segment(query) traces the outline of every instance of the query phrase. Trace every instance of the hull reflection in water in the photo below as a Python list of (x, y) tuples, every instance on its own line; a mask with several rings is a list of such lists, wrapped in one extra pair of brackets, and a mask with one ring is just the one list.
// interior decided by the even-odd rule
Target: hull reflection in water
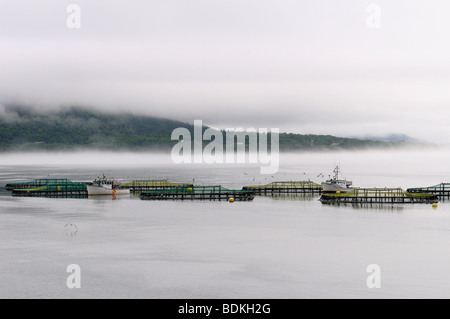
[(87, 188), (89, 196), (93, 196), (110, 195), (129, 195), (131, 190), (127, 189), (110, 189), (99, 186), (94, 186), (88, 185)]

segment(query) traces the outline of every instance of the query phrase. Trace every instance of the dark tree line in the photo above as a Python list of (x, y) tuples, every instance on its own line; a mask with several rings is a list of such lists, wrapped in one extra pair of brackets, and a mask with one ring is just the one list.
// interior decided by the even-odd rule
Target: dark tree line
[[(16, 115), (11, 119), (0, 119), (0, 151), (19, 150), (32, 150), (36, 149), (49, 150), (65, 150), (79, 148), (92, 148), (108, 150), (120, 150), (169, 149), (178, 142), (171, 140), (172, 131), (179, 127), (185, 127), (193, 133), (193, 126), (185, 123), (169, 120), (143, 116), (135, 116), (127, 114), (106, 114), (79, 108), (74, 108), (56, 113), (36, 113), (24, 108), (14, 108), (8, 110)], [(341, 149), (355, 149), (379, 147), (393, 147), (399, 144), (328, 136), (290, 134), (282, 133), (279, 138), (281, 151), (289, 151), (320, 150)], [(206, 141), (205, 145), (210, 142)]]

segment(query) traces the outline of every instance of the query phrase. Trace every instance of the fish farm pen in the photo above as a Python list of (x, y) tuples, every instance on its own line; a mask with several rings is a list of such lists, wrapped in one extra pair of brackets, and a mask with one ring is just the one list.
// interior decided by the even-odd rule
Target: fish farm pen
[(26, 189), (34, 189), (49, 185), (60, 185), (81, 184), (87, 184), (85, 183), (75, 183), (67, 179), (35, 179), (35, 180), (27, 182), (16, 183), (12, 183), (8, 184), (5, 186), (6, 190), (11, 191), (19, 189), (21, 190)]
[(121, 184), (119, 188), (126, 189), (130, 189), (131, 192), (156, 191), (161, 190), (165, 190), (174, 188), (179, 187), (192, 187), (192, 184), (172, 183), (167, 180), (135, 180), (128, 183)]
[(355, 189), (348, 193), (323, 194), (319, 201), (325, 204), (405, 204), (424, 203), (431, 204), (439, 202), (439, 197), (433, 194), (413, 193), (405, 192), (402, 188), (394, 189), (390, 189), (386, 188), (382, 189), (374, 188), (372, 189)]
[(310, 181), (285, 181), (283, 182), (274, 182), (266, 185), (254, 186), (247, 186), (243, 187), (243, 190), (252, 191), (257, 195), (262, 195), (267, 196), (287, 194), (321, 194), (323, 189), (321, 185), (314, 183)]
[(415, 193), (431, 194), (435, 195), (441, 198), (450, 198), (450, 183), (442, 183), (440, 184), (435, 186), (420, 188), (411, 188), (406, 191), (410, 193), (417, 194)]
[(35, 197), (58, 198), (88, 198), (87, 184), (83, 183), (78, 183), (67, 181), (66, 183), (52, 184), (43, 186), (38, 188), (30, 189), (31, 188), (23, 189), (14, 189), (12, 192), (12, 196), (17, 197)]
[(166, 190), (144, 192), (140, 195), (140, 199), (145, 200), (192, 200), (215, 201), (251, 201), (255, 198), (254, 192), (245, 190), (233, 190), (227, 189), (221, 186), (195, 186), (191, 187), (178, 187)]

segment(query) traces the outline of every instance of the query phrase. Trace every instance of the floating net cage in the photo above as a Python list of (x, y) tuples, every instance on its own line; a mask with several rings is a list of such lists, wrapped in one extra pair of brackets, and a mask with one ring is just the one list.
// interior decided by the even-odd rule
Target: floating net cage
[(347, 197), (357, 197), (380, 198), (396, 198), (417, 197), (422, 197), (426, 198), (434, 196), (432, 194), (412, 193), (406, 192), (400, 188), (389, 189), (391, 188), (358, 188), (346, 193), (336, 193), (326, 194), (327, 197), (334, 197), (338, 198)]
[(87, 198), (88, 194), (87, 189), (87, 184), (83, 183), (72, 182), (67, 180), (59, 180), (62, 182), (55, 184), (49, 184), (39, 187), (34, 188), (14, 189), (12, 191), (12, 195), (16, 197), (39, 197), (62, 198)]
[(67, 179), (37, 179), (32, 181), (19, 183), (15, 183), (7, 184), (6, 187), (7, 190), (21, 190), (36, 191), (40, 191), (44, 189), (43, 187), (49, 187), (49, 189), (56, 187), (60, 187), (61, 189), (65, 189), (76, 188), (74, 189), (82, 188), (87, 189), (86, 183), (74, 182)]
[(125, 188), (144, 187), (156, 187), (154, 188), (161, 187), (185, 187), (192, 186), (192, 184), (174, 183), (170, 182), (167, 180), (134, 180), (134, 181), (126, 183), (121, 184), (121, 188)]
[(277, 182), (273, 182), (265, 185), (249, 186), (245, 186), (244, 189), (258, 189), (263, 188), (278, 189), (280, 188), (287, 189), (291, 188), (296, 189), (296, 188), (300, 189), (304, 188), (305, 189), (316, 189), (321, 190), (322, 186), (318, 184), (311, 181), (279, 181)]
[(254, 192), (245, 190), (232, 190), (219, 186), (193, 186), (191, 187), (177, 187), (165, 190), (143, 192), (140, 197), (142, 199), (150, 199), (159, 200), (169, 199), (192, 200), (196, 199), (201, 200), (229, 200), (231, 197), (235, 200), (252, 200), (254, 197)]
[(446, 194), (444, 193), (450, 194), (450, 183), (441, 183), (441, 184), (429, 187), (413, 188), (409, 188), (407, 191), (407, 192), (412, 193), (427, 193)]
[(394, 204), (411, 203), (437, 203), (440, 199), (434, 194), (405, 192), (403, 189), (399, 188), (392, 189), (388, 188), (358, 188), (346, 193), (339, 193), (323, 194), (320, 200), (324, 203), (384, 203), (388, 204), (390, 203)]
[(13, 191), (18, 192), (22, 192), (20, 191), (29, 192), (61, 192), (82, 191), (86, 191), (87, 193), (87, 186), (86, 184), (76, 183), (68, 183), (66, 184), (62, 184), (48, 185), (37, 188), (31, 189), (16, 189)]

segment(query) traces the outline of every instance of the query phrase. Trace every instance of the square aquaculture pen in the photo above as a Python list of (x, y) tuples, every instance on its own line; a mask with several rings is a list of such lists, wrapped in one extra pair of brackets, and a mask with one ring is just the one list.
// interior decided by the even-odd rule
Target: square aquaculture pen
[(232, 190), (219, 186), (194, 186), (190, 187), (178, 187), (166, 190), (144, 192), (139, 196), (143, 200), (198, 200), (221, 201), (250, 201), (254, 199), (254, 192), (247, 190)]

